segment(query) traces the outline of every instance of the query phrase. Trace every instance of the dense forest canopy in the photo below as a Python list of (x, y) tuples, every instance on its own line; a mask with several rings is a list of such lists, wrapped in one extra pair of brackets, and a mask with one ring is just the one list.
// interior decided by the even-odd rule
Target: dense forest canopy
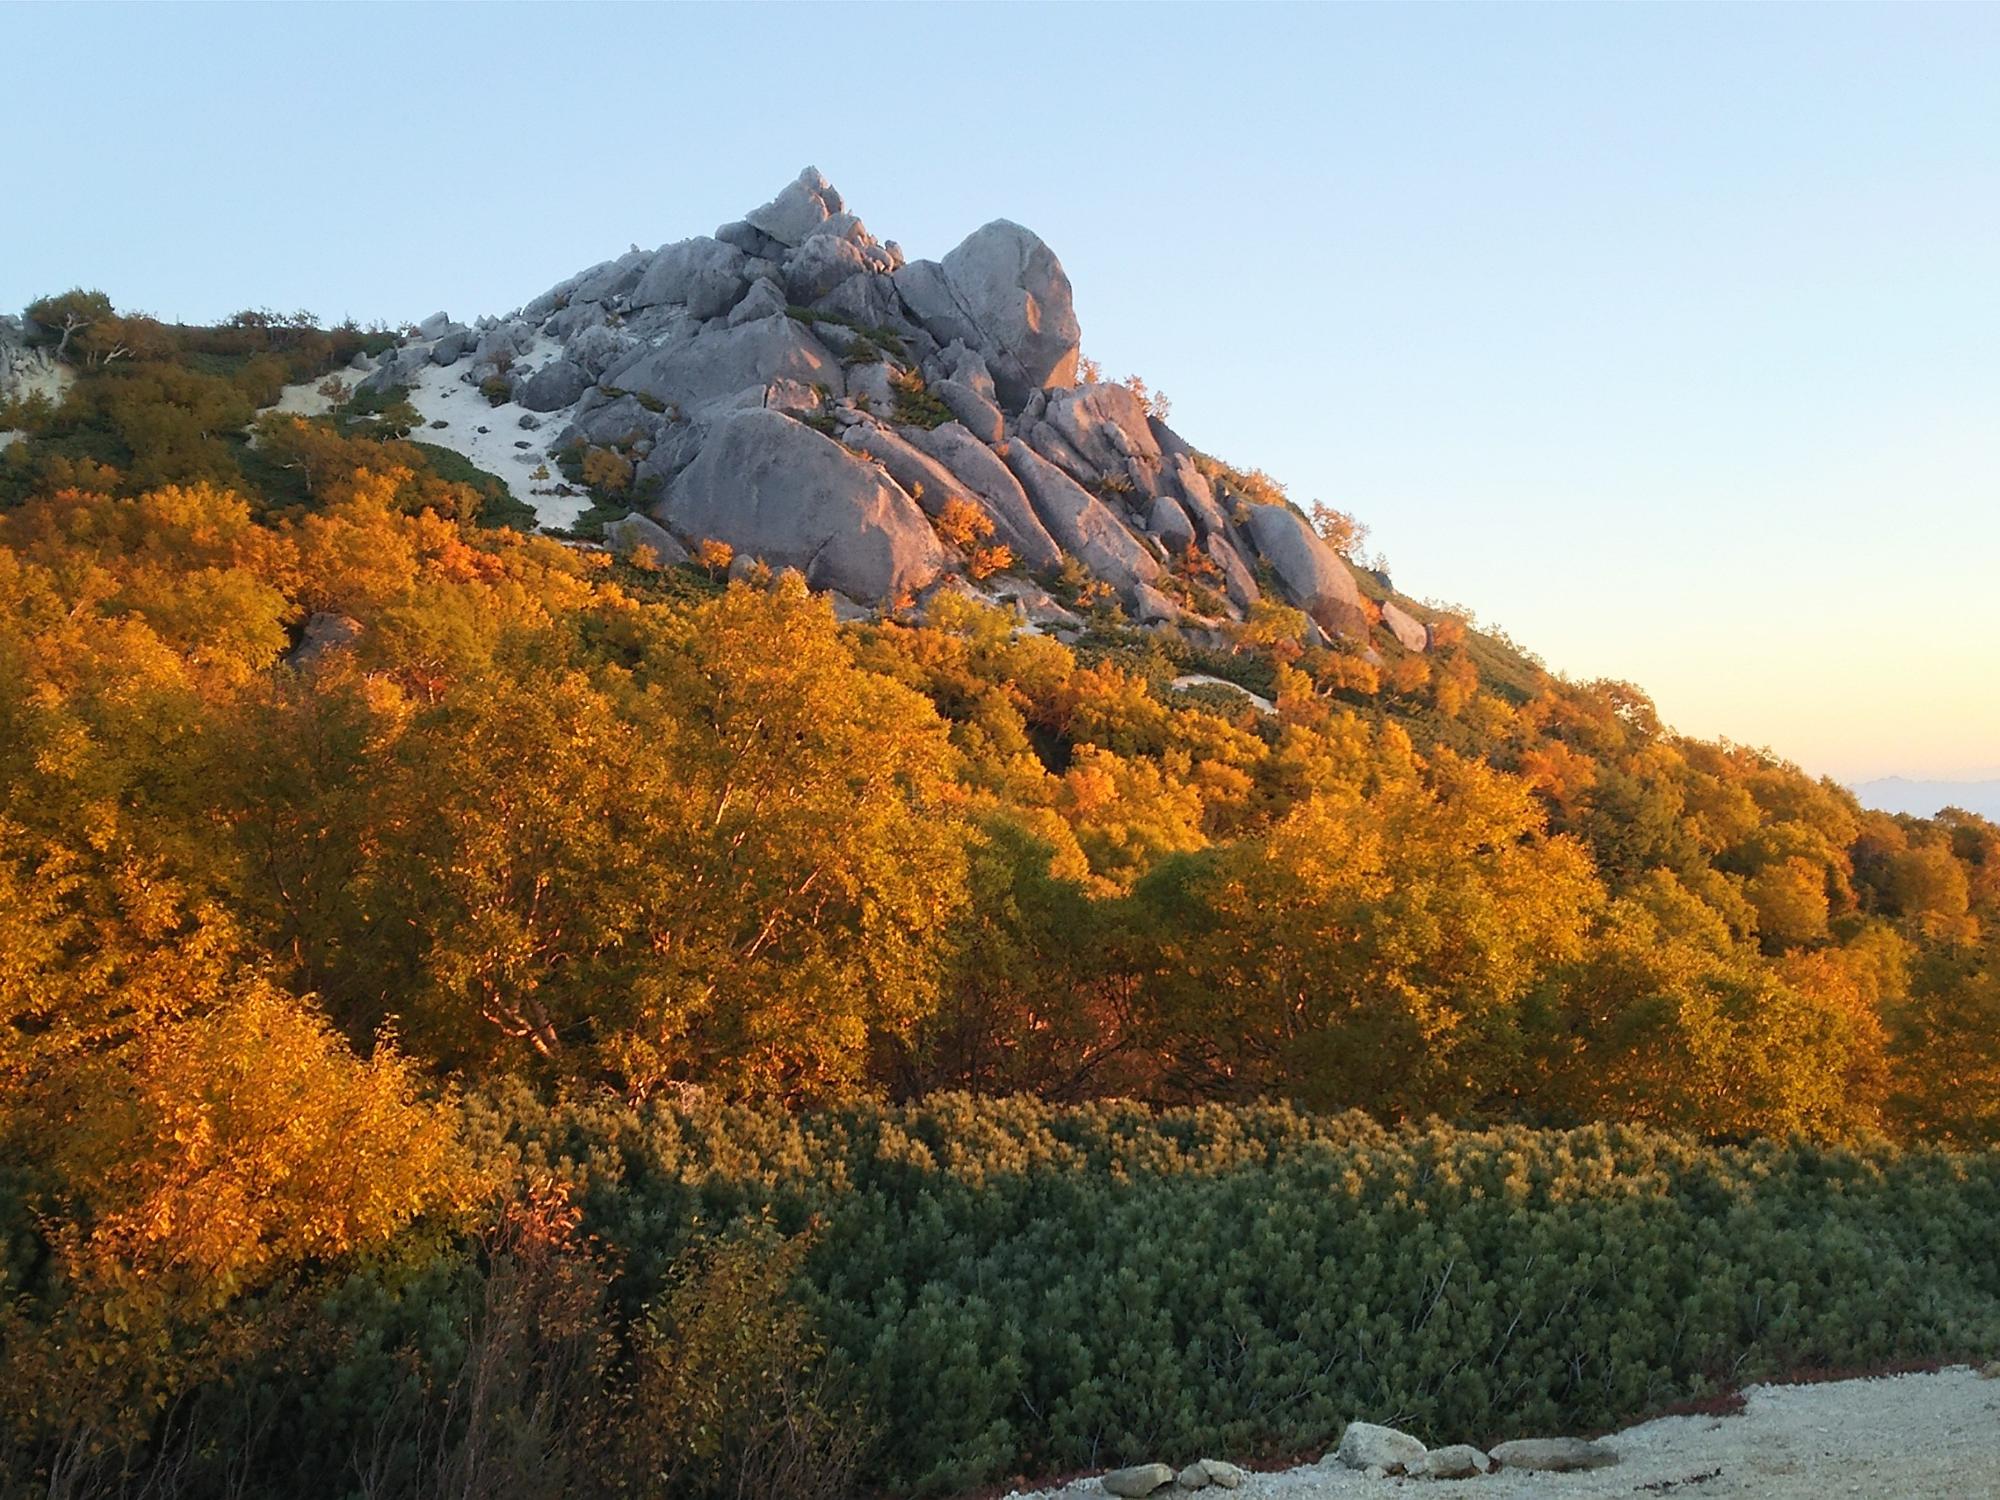
[[(1677, 736), (1629, 684), (1568, 681), (1462, 617), (1431, 611), (1435, 651), (1303, 645), (1303, 617), (1263, 608), (1227, 650), (1125, 625), (1107, 600), (1072, 647), (951, 591), (876, 621), (843, 624), (792, 575), (724, 582), (715, 567), (649, 568), (511, 526), (503, 488), (417, 442), (394, 409), (261, 417), (283, 385), (330, 375), (381, 335), (253, 314), (216, 329), (171, 328), (77, 293), (30, 310), (76, 375), (64, 398), (0, 412), (23, 436), (0, 453), (0, 1026), (9, 1390), (67, 1389), (72, 1409), (8, 1400), (32, 1460), (134, 1451), (167, 1406), (254, 1341), (241, 1308), (342, 1265), (504, 1221), (513, 1246), (570, 1223), (468, 1143), (462, 1095), (517, 1085), (545, 1099), (823, 1104), (960, 1092), (1177, 1104), (1271, 1100), (1401, 1122), (1566, 1126), (1618, 1121), (1732, 1140), (1761, 1135), (1989, 1147), (2000, 1134), (2000, 827), (1968, 814), (1892, 818), (1760, 751)], [(1173, 687), (1196, 672), (1266, 695), (1273, 713), (1229, 686)]]

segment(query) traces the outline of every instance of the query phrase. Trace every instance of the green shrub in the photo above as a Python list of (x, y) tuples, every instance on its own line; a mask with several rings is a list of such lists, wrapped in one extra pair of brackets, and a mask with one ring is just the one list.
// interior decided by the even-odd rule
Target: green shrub
[(750, 1107), (542, 1109), (522, 1097), (475, 1110), (475, 1134), (532, 1162), (553, 1161), (583, 1187), (590, 1225), (625, 1257), (619, 1295), (633, 1312), (653, 1300), (700, 1225), (768, 1214), (787, 1230), (822, 1222), (804, 1266), (808, 1299), (835, 1355), (851, 1363), (882, 1435), (867, 1472), (898, 1491), (944, 1492), (1001, 1477), (1164, 1456), (1290, 1454), (1329, 1445), (1350, 1418), (1390, 1420), (1438, 1443), (1610, 1426), (1684, 1398), (1799, 1366), (1848, 1367), (2000, 1351), (2000, 1157), (1775, 1143), (1717, 1148), (1631, 1127), (1386, 1130), (1357, 1115), (1314, 1118), (1277, 1106), (1162, 1111), (1115, 1103), (1076, 1107), (942, 1095), (908, 1108), (850, 1107), (801, 1115)]
[(933, 429), (953, 420), (953, 415), (940, 399), (931, 392), (919, 372), (913, 369), (898, 369), (891, 374), (890, 381), (893, 393), (895, 420), (899, 423)]

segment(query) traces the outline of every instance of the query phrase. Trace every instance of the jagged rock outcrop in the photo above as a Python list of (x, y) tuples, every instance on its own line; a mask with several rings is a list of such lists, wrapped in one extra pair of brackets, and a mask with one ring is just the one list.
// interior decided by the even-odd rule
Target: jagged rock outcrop
[(30, 326), (17, 317), (0, 316), (0, 404), (39, 396), (53, 404), (58, 404), (71, 377), (69, 369), (57, 361), (49, 348), (29, 345)]
[(944, 549), (916, 504), (880, 470), (826, 436), (780, 412), (758, 408), (734, 412), (718, 424), (701, 451), (677, 478), (654, 514), (684, 536), (725, 541), (742, 556), (758, 558), (776, 568), (796, 567), (814, 588), (837, 590), (857, 600), (893, 600), (933, 584), (944, 571)]
[(1023, 442), (1010, 439), (997, 449), (1029, 498), (1039, 519), (1064, 551), (1073, 555), (1088, 569), (1129, 597), (1139, 585), (1155, 582), (1163, 573), (1159, 563), (1103, 503)]
[[(895, 242), (878, 240), (821, 173), (809, 167), (768, 202), (714, 232), (607, 259), (554, 286), (509, 318), (463, 325), (438, 312), (365, 376), (368, 389), (457, 379), (546, 417), (538, 431), (550, 462), (592, 446), (614, 449), (634, 467), (636, 491), (654, 497), (645, 527), (622, 522), (611, 545), (664, 557), (710, 537), (876, 608), (930, 586), (966, 565), (929, 527), (955, 500), (983, 512), (1022, 573), (1047, 579), (1071, 560), (1115, 589), (1130, 619), (1153, 623), (1186, 622), (1180, 600), (1241, 619), (1272, 580), (1325, 631), (1367, 637), (1371, 620), (1349, 568), (1290, 506), (1263, 503), (1151, 413), (1124, 384), (1077, 385), (1079, 332), (1068, 278), (1051, 248), (1019, 224), (997, 218), (936, 259), (908, 260)], [(1390, 607), (1383, 626), (1406, 646), (1421, 650), (1422, 623)], [(1009, 596), (1004, 576), (974, 589), (992, 599), (1019, 598), (1028, 578)]]
[(1359, 588), (1347, 566), (1313, 530), (1306, 518), (1285, 504), (1251, 505), (1245, 526), (1259, 555), (1270, 565), (1292, 599), (1326, 632), (1365, 636), (1368, 623)]
[(907, 429), (903, 434), (944, 465), (981, 500), (999, 539), (1010, 547), (1018, 559), (1031, 569), (1042, 570), (1060, 567), (1063, 551), (1036, 513), (1020, 483), (991, 447), (983, 444), (956, 421), (931, 430)]

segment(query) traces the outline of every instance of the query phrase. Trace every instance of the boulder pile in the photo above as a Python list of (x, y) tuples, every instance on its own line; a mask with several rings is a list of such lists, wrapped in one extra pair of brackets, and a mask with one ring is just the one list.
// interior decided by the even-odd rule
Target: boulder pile
[[(1373, 1479), (1401, 1478), (1444, 1480), (1472, 1479), (1502, 1469), (1555, 1473), (1593, 1470), (1618, 1464), (1619, 1454), (1607, 1444), (1569, 1437), (1515, 1440), (1501, 1443), (1489, 1452), (1465, 1443), (1431, 1449), (1414, 1436), (1386, 1426), (1356, 1420), (1348, 1424), (1336, 1449), (1320, 1460), (1320, 1468), (1358, 1471)], [(1133, 1500), (1162, 1500), (1204, 1489), (1237, 1489), (1245, 1483), (1246, 1471), (1225, 1462), (1203, 1458), (1178, 1471), (1167, 1464), (1156, 1462), (1108, 1471), (1096, 1481), (1104, 1493)]]
[[(808, 168), (767, 203), (709, 235), (627, 254), (569, 277), (508, 317), (464, 326), (439, 313), (384, 359), (366, 383), (378, 390), (408, 380), (426, 365), (462, 366), (464, 381), (546, 417), (555, 453), (610, 449), (631, 472), (630, 492), (657, 530), (629, 527), (620, 534), (662, 556), (712, 540), (872, 608), (902, 604), (944, 585), (994, 594), (987, 577), (1052, 578), (1073, 563), (1138, 621), (1214, 629), (1243, 618), (1268, 586), (1308, 614), (1313, 634), (1366, 640), (1378, 622), (1348, 566), (1288, 503), (1260, 503), (1172, 431), (1124, 384), (1078, 384), (1080, 335), (1069, 281), (1056, 255), (1032, 231), (1004, 219), (985, 224), (939, 260), (909, 260), (895, 240), (878, 240), (819, 171)], [(1379, 617), (1384, 640), (1424, 650), (1424, 626), (1401, 610)]]

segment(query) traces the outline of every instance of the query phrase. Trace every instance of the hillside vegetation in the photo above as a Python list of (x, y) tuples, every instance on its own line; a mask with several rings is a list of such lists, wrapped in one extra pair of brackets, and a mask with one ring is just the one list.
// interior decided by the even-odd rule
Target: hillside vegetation
[[(2000, 829), (1976, 816), (1887, 817), (1760, 751), (1675, 736), (1630, 685), (1567, 682), (1459, 617), (1434, 612), (1430, 653), (1309, 645), (1305, 616), (1266, 603), (1220, 646), (1127, 626), (1108, 603), (1073, 647), (953, 593), (846, 626), (794, 576), (638, 567), (490, 522), (492, 495), (402, 439), (395, 412), (257, 417), (279, 383), (331, 372), (364, 334), (238, 324), (89, 351), (62, 407), (3, 414), (28, 430), (0, 467), (0, 1181), (8, 1483), (23, 1494), (111, 1494), (133, 1473), (183, 1493), (562, 1494), (586, 1456), (619, 1453), (637, 1493), (838, 1493), (847, 1476), (933, 1488), (1210, 1438), (1273, 1451), (1318, 1440), (1359, 1412), (1493, 1435), (1548, 1419), (1603, 1423), (1746, 1370), (1993, 1349), (2000, 1082)], [(1173, 689), (1194, 672), (1268, 694), (1274, 714), (1225, 688)]]

